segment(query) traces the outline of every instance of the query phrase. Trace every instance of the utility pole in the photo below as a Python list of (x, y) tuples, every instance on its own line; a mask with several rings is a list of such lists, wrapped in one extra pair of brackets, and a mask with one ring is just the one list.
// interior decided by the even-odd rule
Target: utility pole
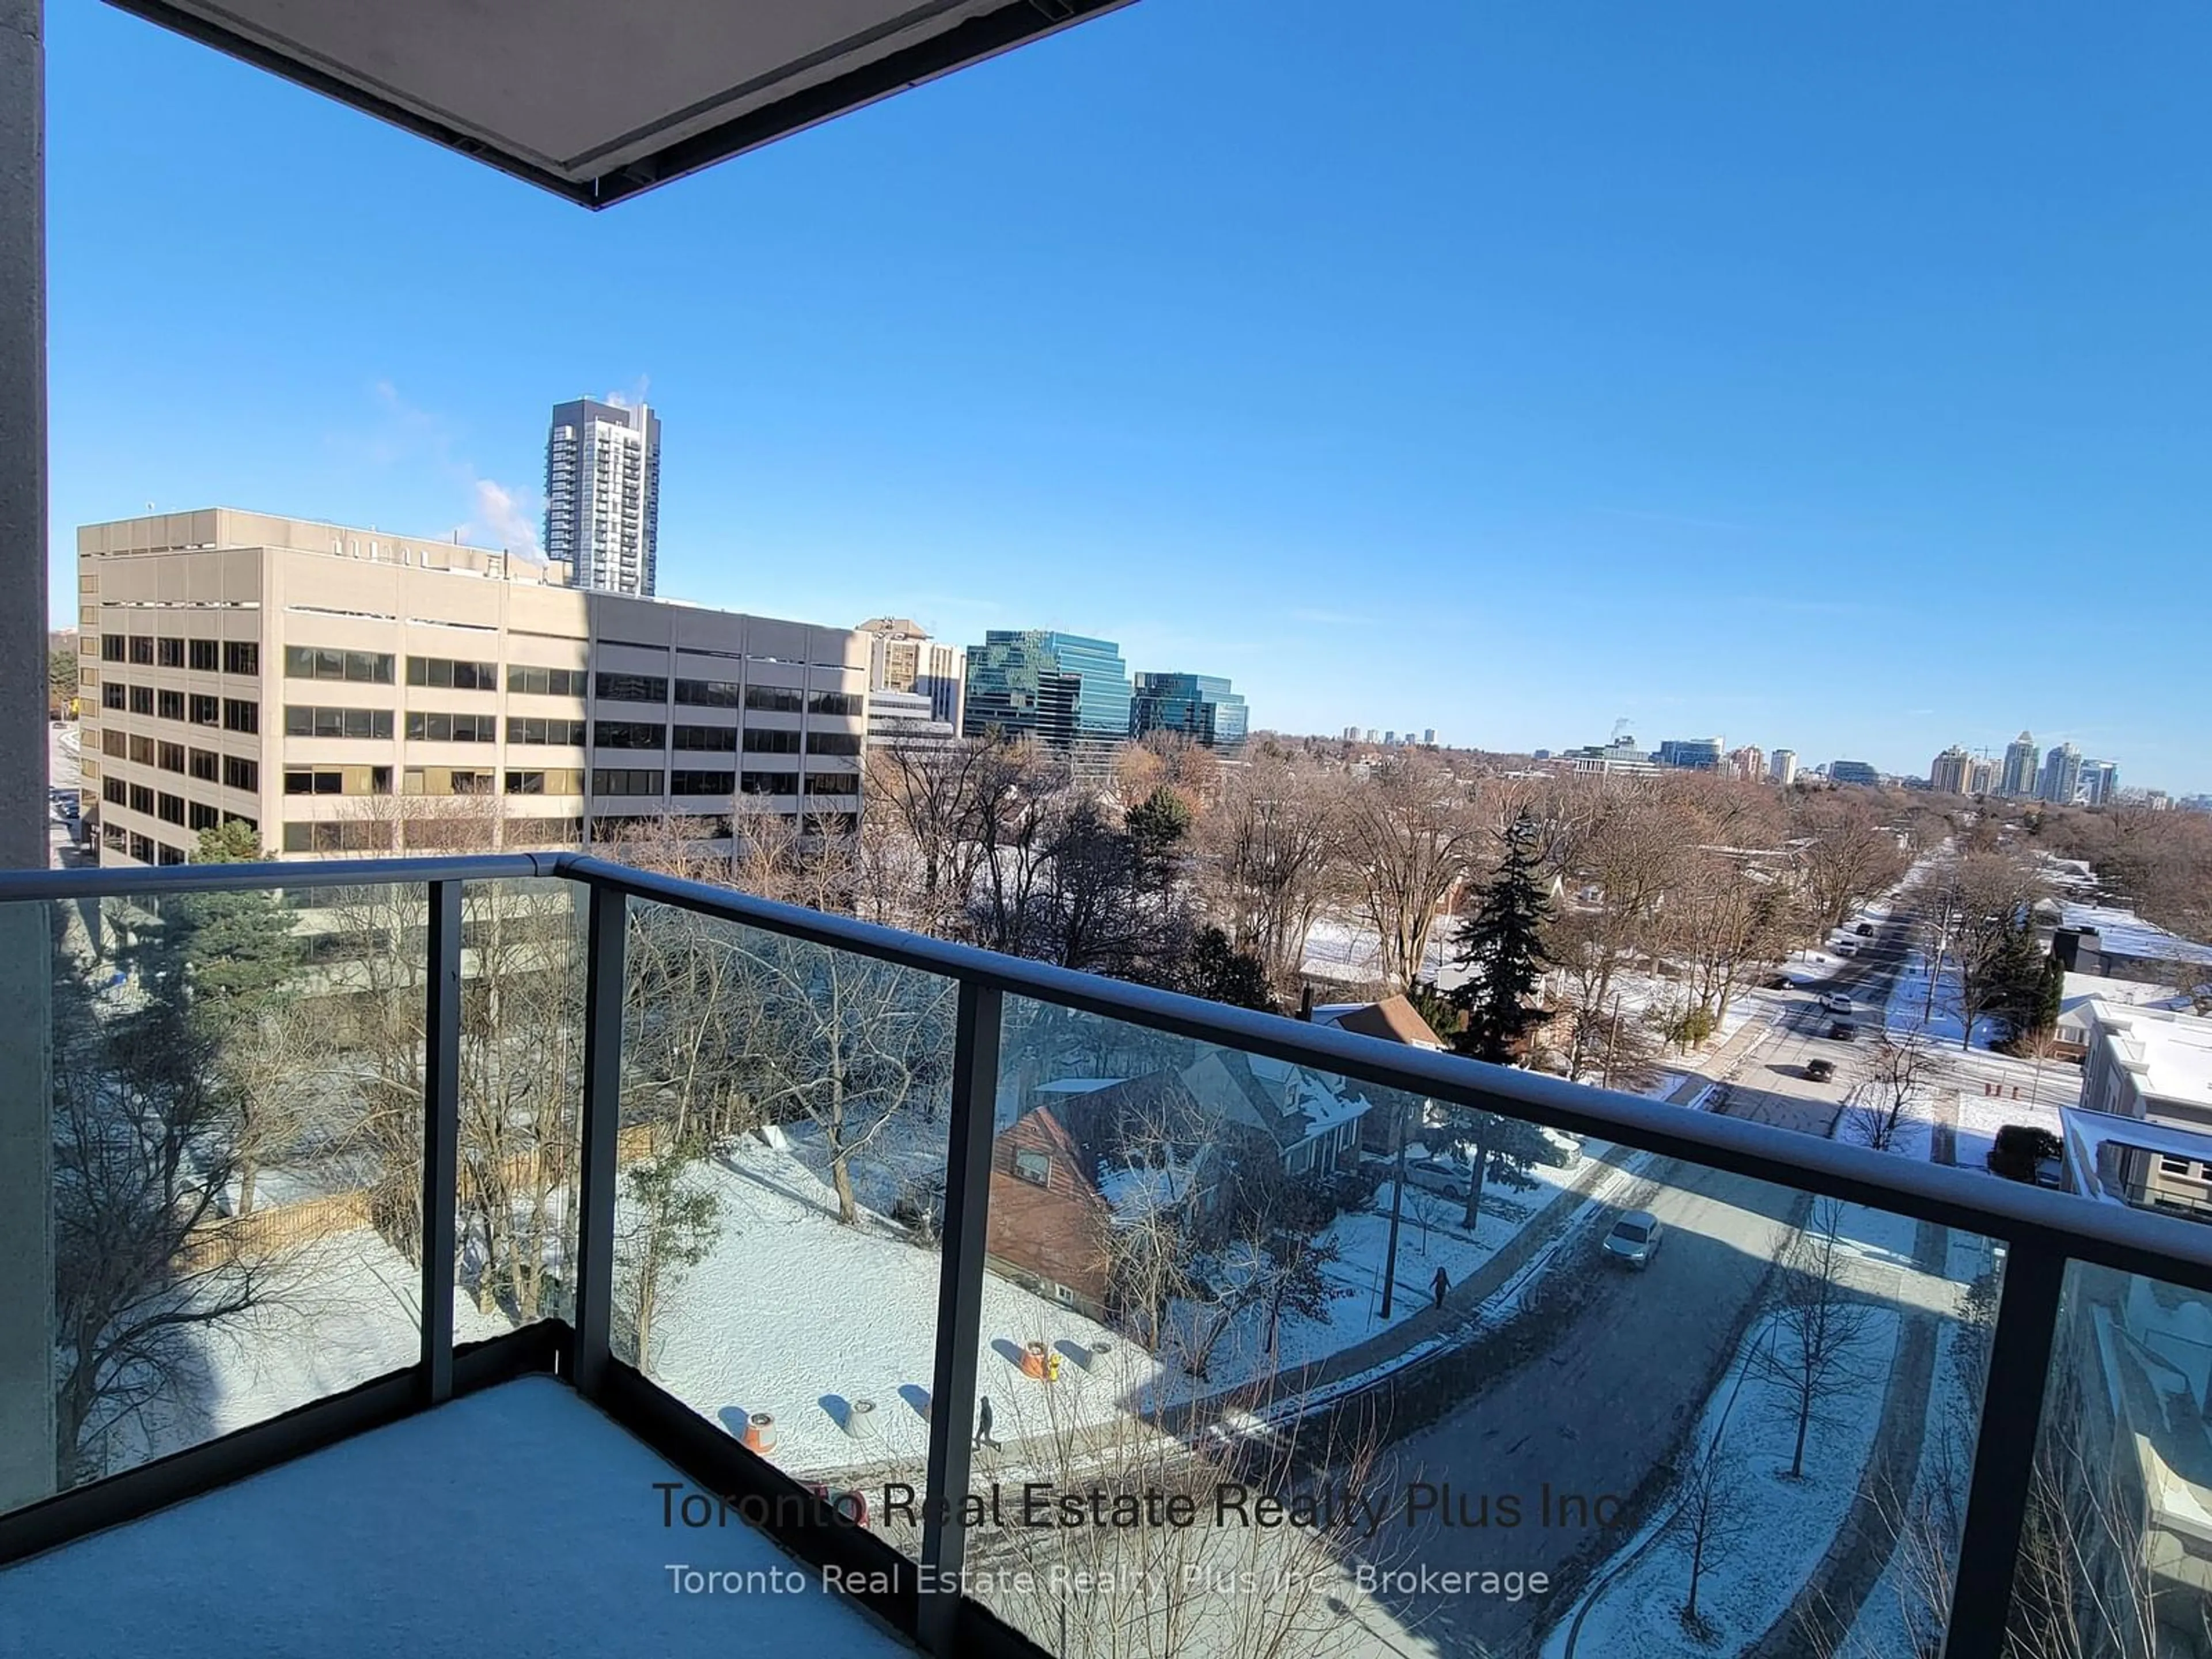
[(1391, 1316), (1407, 1169), (1407, 1141), (1406, 1109), (1402, 1097), (1395, 1115), (1395, 1157), (1393, 1200), (1386, 1254), (1386, 1266), (1380, 1315), (1386, 1321)]

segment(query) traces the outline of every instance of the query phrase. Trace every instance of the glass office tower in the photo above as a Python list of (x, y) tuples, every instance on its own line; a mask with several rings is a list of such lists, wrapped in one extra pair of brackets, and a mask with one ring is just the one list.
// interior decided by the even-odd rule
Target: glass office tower
[(1231, 750), (1242, 746), (1249, 732), (1246, 699), (1233, 691), (1228, 678), (1189, 673), (1146, 672), (1137, 674), (1130, 714), (1130, 735), (1139, 738), (1155, 730), (1181, 733), (1206, 746)]
[(969, 651), (964, 734), (977, 737), (994, 729), (1007, 737), (1032, 735), (1042, 746), (1088, 765), (1109, 757), (1113, 747), (1127, 738), (1130, 729), (1131, 680), (1118, 646), (1109, 641), (1046, 630), (988, 630), (984, 643)]

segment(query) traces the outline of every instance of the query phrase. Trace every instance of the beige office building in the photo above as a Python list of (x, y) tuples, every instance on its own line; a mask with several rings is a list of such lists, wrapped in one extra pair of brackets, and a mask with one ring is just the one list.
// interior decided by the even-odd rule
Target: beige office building
[(956, 732), (963, 729), (965, 707), (966, 648), (936, 641), (916, 623), (907, 618), (876, 617), (860, 623), (860, 631), (870, 640), (870, 690), (919, 695), (929, 700), (931, 719), (950, 724)]
[(103, 865), (187, 862), (200, 830), (234, 817), (252, 824), (270, 852), (285, 854), (575, 846), (637, 820), (700, 819), (725, 843), (752, 811), (797, 817), (825, 834), (858, 827), (870, 641), (858, 632), (572, 588), (564, 571), (488, 550), (218, 507), (82, 526), (78, 532), (85, 812), (96, 817)]

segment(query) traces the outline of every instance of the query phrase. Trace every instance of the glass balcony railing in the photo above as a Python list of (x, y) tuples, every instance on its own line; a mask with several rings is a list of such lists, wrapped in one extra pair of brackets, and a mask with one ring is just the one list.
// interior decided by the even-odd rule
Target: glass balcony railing
[(51, 1443), (0, 1446), (21, 1504), (0, 1515), (0, 1561), (12, 1560), (347, 1435), (529, 1371), (554, 1372), (729, 1506), (933, 1650), (1118, 1655), (2203, 1655), (2212, 1616), (2212, 1236), (2187, 1223), (1009, 959), (569, 855), (0, 877), (0, 938), (37, 958), (0, 1101), (51, 1100), (51, 1168), (0, 1167), (0, 1214), (39, 1213), (51, 1235), (52, 1283), (8, 1274), (11, 1345), (40, 1344), (46, 1367), (0, 1369), (0, 1424), (51, 1423)]

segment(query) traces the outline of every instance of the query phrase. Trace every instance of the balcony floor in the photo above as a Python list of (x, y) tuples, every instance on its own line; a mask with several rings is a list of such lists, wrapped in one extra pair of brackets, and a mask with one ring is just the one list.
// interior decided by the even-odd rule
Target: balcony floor
[(718, 1571), (796, 1567), (768, 1538), (746, 1526), (664, 1530), (659, 1482), (682, 1479), (653, 1453), (554, 1380), (531, 1378), (494, 1389), (0, 1571), (0, 1654), (225, 1659), (313, 1654), (331, 1659), (647, 1653), (671, 1657), (765, 1654), (905, 1655), (910, 1649), (810, 1575), (800, 1591), (680, 1595), (670, 1589), (670, 1563)]

